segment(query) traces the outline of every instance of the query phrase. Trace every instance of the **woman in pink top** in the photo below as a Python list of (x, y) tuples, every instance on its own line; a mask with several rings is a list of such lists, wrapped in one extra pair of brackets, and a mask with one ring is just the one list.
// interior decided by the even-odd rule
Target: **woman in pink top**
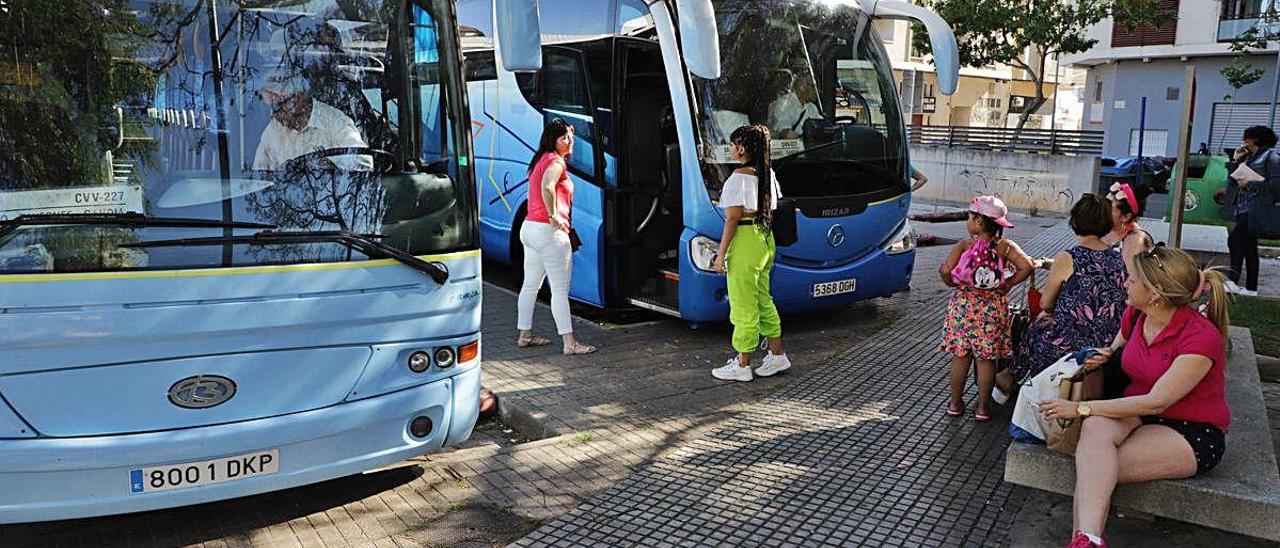
[(574, 141), (573, 127), (560, 118), (555, 118), (546, 125), (529, 167), (529, 192), (526, 218), (519, 231), (524, 253), (524, 280), (518, 299), (518, 347), (547, 346), (552, 342), (532, 333), (533, 314), (538, 294), (545, 278), (550, 280), (552, 314), (563, 341), (563, 353), (569, 356), (596, 352), (596, 347), (577, 340), (574, 334), (568, 300), (573, 250), (569, 234), (573, 194), (573, 181), (569, 178), (564, 159), (572, 153)]
[(1131, 262), (1133, 256), (1154, 246), (1154, 241), (1149, 233), (1139, 225), (1138, 219), (1145, 211), (1147, 197), (1152, 192), (1146, 185), (1134, 186), (1124, 183), (1114, 183), (1106, 194), (1112, 205), (1113, 231), (1102, 240), (1111, 245), (1118, 246), (1126, 264)]
[[(1126, 285), (1130, 307), (1121, 323), (1122, 331), (1115, 344), (1086, 361), (1085, 367), (1098, 367), (1126, 340), (1120, 362), (1131, 382), (1121, 399), (1078, 402), (1047, 400), (1039, 404), (1048, 420), (1085, 417), (1076, 454), (1076, 480), (1072, 547), (1107, 546), (1101, 538), (1109, 508), (1109, 500), (1116, 484), (1191, 477), (1212, 470), (1222, 458), (1230, 415), (1225, 396), (1225, 340), (1228, 323), (1225, 275), (1213, 270), (1201, 271), (1192, 256), (1180, 250), (1159, 245), (1134, 255)], [(1208, 293), (1207, 314), (1202, 316), (1194, 307), (1204, 293)]]

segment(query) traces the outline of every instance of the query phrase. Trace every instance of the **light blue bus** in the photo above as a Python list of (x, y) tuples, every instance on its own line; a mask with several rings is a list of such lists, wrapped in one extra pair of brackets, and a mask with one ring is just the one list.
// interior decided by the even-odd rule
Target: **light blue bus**
[[(266, 492), (353, 474), (466, 440), (476, 422), (480, 381), (480, 250), (469, 123), (453, 0), (102, 0), (11, 3), (0, 14), (0, 153), (0, 523), (76, 518), (179, 506)], [(536, 62), (516, 61), (511, 67), (537, 69)]]
[[(799, 242), (778, 249), (772, 292), (783, 314), (812, 310), (893, 294), (908, 288), (914, 259), (914, 236), (907, 218), (910, 196), (907, 140), (889, 60), (872, 23), (877, 17), (921, 20), (930, 33), (942, 92), (954, 91), (958, 67), (954, 36), (944, 21), (924, 8), (898, 1), (718, 0), (703, 3), (662, 0), (541, 0), (544, 68), (536, 73), (511, 74), (497, 69), (486, 0), (460, 0), (458, 5), (472, 117), (481, 217), (481, 245), (488, 258), (520, 265), (519, 227), (526, 212), (527, 163), (545, 121), (560, 116), (576, 127), (575, 151), (568, 163), (575, 185), (574, 224), (585, 245), (573, 255), (572, 299), (600, 307), (639, 306), (679, 317), (693, 324), (727, 320), (726, 280), (712, 268), (724, 220), (716, 204), (722, 183), (735, 166), (729, 157), (728, 135), (740, 124), (765, 123), (773, 129), (774, 166), (783, 194), (798, 205)], [(719, 30), (705, 37), (691, 31), (702, 18)]]

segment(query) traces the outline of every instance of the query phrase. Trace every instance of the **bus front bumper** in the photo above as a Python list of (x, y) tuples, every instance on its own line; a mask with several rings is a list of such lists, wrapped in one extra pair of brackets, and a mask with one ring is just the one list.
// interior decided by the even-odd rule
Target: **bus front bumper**
[[(356, 474), (466, 440), (475, 424), (480, 386), (480, 360), (473, 361), (452, 377), (386, 394), (301, 413), (242, 422), (169, 431), (82, 438), (36, 438), (0, 440), (0, 524), (69, 519), (153, 510), (209, 502), (285, 489)], [(131, 494), (131, 471), (138, 468), (192, 462), (261, 452), (278, 449), (277, 473), (153, 493)], [(428, 416), (433, 426), (425, 437), (411, 435), (409, 423), (417, 417)]]
[[(849, 264), (828, 268), (809, 268), (776, 261), (771, 276), (771, 295), (780, 313), (784, 315), (821, 310), (879, 297), (886, 297), (909, 289), (915, 258), (915, 250), (892, 255), (879, 249)], [(690, 261), (687, 254), (682, 254), (680, 285), (680, 306), (681, 318), (691, 323), (707, 323), (728, 321), (729, 316), (726, 276), (697, 269)], [(815, 297), (813, 292), (815, 284), (854, 280), (852, 292)]]

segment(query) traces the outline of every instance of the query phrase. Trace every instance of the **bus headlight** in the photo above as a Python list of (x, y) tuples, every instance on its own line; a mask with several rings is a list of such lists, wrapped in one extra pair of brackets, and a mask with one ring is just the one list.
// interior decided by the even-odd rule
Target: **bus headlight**
[(718, 252), (719, 244), (718, 242), (704, 236), (696, 236), (690, 240), (690, 257), (692, 262), (695, 267), (701, 270), (710, 272), (714, 271), (714, 263)]
[(416, 351), (409, 356), (408, 361), (408, 368), (415, 373), (421, 373), (427, 370), (430, 365), (430, 357), (426, 352), (420, 351)]
[(456, 356), (455, 351), (450, 347), (443, 347), (435, 349), (434, 359), (438, 368), (448, 368), (454, 365)]
[(916, 240), (913, 228), (909, 220), (904, 220), (903, 224), (895, 231), (893, 235), (884, 242), (880, 247), (888, 254), (893, 255), (905, 253), (916, 249)]

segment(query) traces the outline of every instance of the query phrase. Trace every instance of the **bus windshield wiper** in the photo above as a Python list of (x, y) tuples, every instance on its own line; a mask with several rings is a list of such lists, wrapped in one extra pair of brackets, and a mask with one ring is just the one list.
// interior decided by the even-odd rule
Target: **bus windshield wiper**
[(140, 248), (159, 247), (172, 247), (237, 244), (242, 245), (279, 245), (317, 243), (337, 243), (360, 252), (373, 259), (392, 259), (428, 275), (439, 285), (443, 285), (448, 281), (449, 273), (446, 267), (441, 263), (425, 261), (413, 255), (381, 242), (383, 235), (371, 234), (361, 234), (349, 231), (278, 231), (266, 230), (249, 235), (222, 237), (206, 237), (148, 241), (121, 244), (120, 247)]
[(171, 227), (216, 228), (275, 229), (276, 225), (252, 222), (226, 221), (216, 219), (151, 217), (136, 213), (66, 213), (62, 214), (24, 214), (5, 221), (0, 221), (0, 239), (6, 236), (22, 226), (85, 225), (139, 227)]
[(838, 139), (829, 142), (816, 145), (772, 160), (772, 164), (777, 164), (798, 156), (840, 144), (846, 143), (846, 139)]

